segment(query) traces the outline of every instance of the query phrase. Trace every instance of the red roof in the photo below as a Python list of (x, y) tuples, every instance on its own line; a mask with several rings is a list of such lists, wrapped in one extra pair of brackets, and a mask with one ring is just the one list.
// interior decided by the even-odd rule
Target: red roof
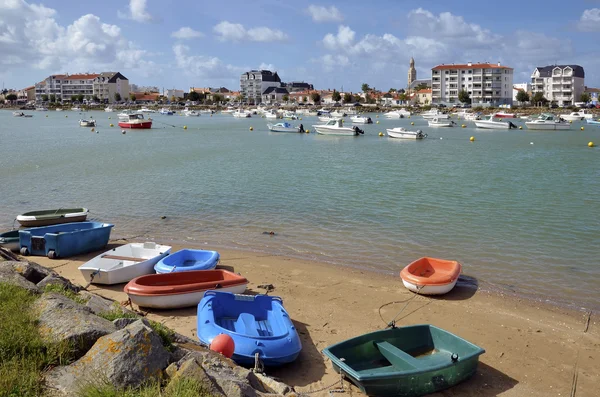
[(82, 79), (84, 80), (89, 79), (93, 79), (100, 76), (99, 74), (74, 74), (76, 75), (71, 75), (62, 77), (62, 78), (67, 79)]
[(160, 94), (158, 93), (144, 94), (146, 93), (133, 93), (135, 96), (135, 100), (138, 101), (157, 101)]
[(426, 89), (422, 89), (415, 92), (418, 94), (427, 94), (432, 93), (432, 89), (428, 88)]
[(460, 69), (479, 69), (477, 68), (486, 69), (494, 69), (492, 68), (501, 69), (514, 69), (509, 67), (496, 64), (484, 63), (475, 63), (470, 65), (466, 64), (459, 64), (441, 65), (435, 66), (432, 70)]

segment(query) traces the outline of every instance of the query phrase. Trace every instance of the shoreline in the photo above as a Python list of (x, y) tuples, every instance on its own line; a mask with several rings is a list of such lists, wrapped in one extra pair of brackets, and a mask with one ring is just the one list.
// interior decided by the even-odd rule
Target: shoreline
[[(513, 296), (509, 293), (459, 285), (447, 295), (435, 298), (414, 295), (403, 287), (399, 277), (327, 263), (246, 250), (220, 249), (221, 259), (219, 267), (239, 272), (250, 280), (248, 289), (257, 293), (265, 293), (257, 285), (272, 284), (275, 288), (271, 294), (281, 296), (301, 336), (304, 349), (296, 363), (267, 372), (304, 393), (333, 384), (339, 377), (320, 352), (327, 346), (360, 334), (385, 328), (387, 322), (407, 304), (397, 321), (399, 326), (428, 323), (441, 327), (484, 348), (486, 352), (480, 359), (480, 366), (473, 378), (451, 389), (452, 395), (482, 396), (567, 395), (571, 392), (574, 370), (578, 371), (577, 396), (593, 396), (600, 381), (600, 331), (598, 315), (592, 313), (588, 328), (584, 333), (588, 314), (574, 309), (564, 308)], [(147, 317), (160, 322), (189, 337), (196, 338), (196, 307), (166, 311), (149, 311)], [(26, 258), (53, 269), (76, 284), (86, 285), (77, 267), (98, 253), (91, 253), (82, 256), (53, 260), (43, 257)], [(123, 285), (109, 286), (91, 285), (89, 291), (123, 302), (128, 298), (122, 291)], [(173, 253), (184, 246), (170, 242)], [(110, 246), (121, 245), (125, 240), (111, 240)]]

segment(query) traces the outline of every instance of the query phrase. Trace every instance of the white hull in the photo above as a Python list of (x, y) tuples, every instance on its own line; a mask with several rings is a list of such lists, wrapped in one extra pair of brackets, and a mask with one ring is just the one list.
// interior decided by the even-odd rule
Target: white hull
[(600, 121), (596, 121), (590, 118), (591, 119), (586, 119), (586, 123), (591, 124), (600, 124)]
[(580, 116), (579, 116), (561, 115), (560, 117), (565, 120), (568, 121), (580, 121), (584, 119), (584, 117)]
[(533, 130), (566, 130), (570, 129), (571, 124), (567, 123), (543, 123), (527, 122), (525, 123), (528, 129)]
[(251, 114), (250, 113), (242, 112), (234, 112), (233, 115), (234, 118), (250, 118), (251, 116)]
[(398, 119), (406, 117), (408, 117), (412, 114), (410, 112), (406, 111), (392, 111), (385, 114), (384, 113), (384, 117), (392, 119)]
[(296, 133), (300, 132), (300, 131), (299, 127), (286, 127), (269, 124), (267, 126), (270, 131), (275, 132), (292, 133)]
[(326, 116), (320, 116), (318, 117), (319, 121), (321, 121), (326, 122), (331, 120), (335, 118), (327, 116)]
[(427, 135), (419, 132), (407, 131), (402, 131), (390, 129), (386, 129), (386, 131), (389, 137), (393, 138), (408, 139), (422, 139), (426, 137)]
[[(171, 309), (197, 306), (204, 295), (204, 293), (210, 289), (205, 289), (187, 293), (166, 295), (146, 296), (132, 294), (128, 294), (131, 302), (141, 307), (160, 309)], [(229, 287), (224, 287), (217, 290), (220, 292), (230, 292), (236, 294), (241, 294), (246, 290), (247, 284)]]
[(403, 283), (406, 288), (413, 292), (423, 295), (440, 295), (445, 294), (452, 290), (456, 284), (458, 279), (457, 279), (452, 282), (448, 284), (440, 285), (434, 285), (418, 286), (409, 282), (408, 282), (403, 279)]
[(453, 125), (454, 124), (450, 121), (446, 122), (436, 122), (429, 120), (428, 123), (429, 127), (452, 127)]
[(511, 125), (506, 122), (502, 122), (483, 120), (481, 121), (475, 121), (475, 124), (477, 128), (491, 129), (509, 129)]
[(325, 135), (349, 136), (354, 136), (359, 134), (355, 131), (351, 129), (347, 130), (334, 129), (322, 128), (315, 126), (312, 127), (317, 131), (318, 134)]
[(355, 117), (351, 117), (351, 120), (352, 124), (368, 124), (372, 123), (372, 120), (370, 118), (366, 117), (354, 116)]
[[(109, 285), (129, 282), (130, 280), (143, 275), (154, 273), (154, 265), (170, 253), (172, 247), (151, 243), (131, 243), (103, 253), (97, 256), (79, 267), (80, 270), (86, 282), (90, 282), (92, 274), (94, 274), (93, 283)], [(137, 259), (147, 259), (142, 262)], [(109, 256), (118, 257), (122, 258), (112, 258)]]

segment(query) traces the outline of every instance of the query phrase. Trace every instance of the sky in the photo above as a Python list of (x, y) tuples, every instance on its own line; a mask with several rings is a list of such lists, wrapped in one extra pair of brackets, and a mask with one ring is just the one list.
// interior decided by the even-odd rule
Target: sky
[(514, 83), (528, 82), (535, 67), (556, 64), (578, 64), (584, 67), (586, 86), (600, 87), (600, 0), (559, 1), (551, 0), (454, 1), (350, 0), (339, 1), (235, 0), (214, 1), (182, 0), (175, 1), (141, 0), (48, 0), (42, 3), (23, 0), (0, 0), (0, 82), (7, 88), (20, 89), (40, 81), (52, 74), (89, 72), (120, 71), (132, 84), (188, 90), (192, 87), (225, 87), (239, 91), (239, 74), (252, 69), (269, 69), (278, 72), (283, 81), (304, 81), (314, 84), (315, 88), (359, 91), (363, 83), (384, 91), (406, 87), (409, 58), (414, 56), (418, 78), (431, 78), (431, 68), (439, 64), (478, 62), (499, 63), (514, 68)]

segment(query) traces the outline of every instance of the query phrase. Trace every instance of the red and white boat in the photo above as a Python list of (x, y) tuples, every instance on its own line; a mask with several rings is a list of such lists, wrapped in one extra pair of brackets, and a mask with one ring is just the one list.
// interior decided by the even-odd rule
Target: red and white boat
[(499, 118), (514, 118), (516, 117), (514, 113), (506, 113), (501, 111), (495, 114), (494, 117)]
[(150, 129), (152, 125), (152, 119), (145, 120), (143, 114), (135, 113), (137, 114), (129, 114), (128, 119), (119, 121), (118, 126), (122, 128), (141, 129)]

